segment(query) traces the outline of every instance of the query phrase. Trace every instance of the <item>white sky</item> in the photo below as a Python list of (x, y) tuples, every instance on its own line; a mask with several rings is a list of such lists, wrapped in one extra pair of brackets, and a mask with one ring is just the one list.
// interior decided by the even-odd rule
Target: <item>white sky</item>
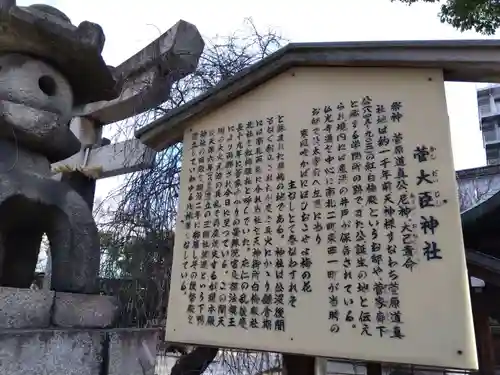
[[(232, 0), (188, 1), (143, 0), (139, 1), (97, 0), (47, 0), (42, 2), (57, 7), (69, 16), (74, 25), (86, 20), (98, 23), (102, 26), (106, 35), (106, 44), (103, 54), (108, 64), (115, 66), (142, 48), (181, 19), (195, 24), (203, 36), (227, 35), (240, 28), (245, 17), (251, 17), (259, 28), (271, 27), (293, 42), (442, 39), (474, 39), (487, 38), (474, 32), (460, 33), (449, 26), (440, 23), (437, 15), (439, 8), (433, 4), (417, 4), (410, 7), (387, 0), (313, 0), (290, 2), (255, 0), (247, 2), (239, 2)], [(447, 83), (446, 90), (451, 127), (454, 157), (456, 170), (485, 165), (485, 156), (478, 122), (475, 83)], [(18, 5), (29, 5), (32, 1), (18, 0)], [(110, 183), (103, 180), (99, 186), (101, 190)]]

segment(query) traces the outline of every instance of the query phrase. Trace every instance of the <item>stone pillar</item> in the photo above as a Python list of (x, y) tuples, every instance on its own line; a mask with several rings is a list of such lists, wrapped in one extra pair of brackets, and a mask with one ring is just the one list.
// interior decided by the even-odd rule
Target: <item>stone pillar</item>
[[(102, 142), (102, 128), (96, 125), (92, 120), (81, 117), (74, 117), (70, 124), (70, 129), (74, 135), (78, 138), (82, 145), (80, 153), (82, 158), (82, 163), (84, 162), (86, 149)], [(61, 174), (60, 181), (67, 184), (81, 196), (92, 211), (93, 208), (96, 186), (96, 180), (88, 177), (77, 170), (72, 172), (65, 172)], [(50, 247), (49, 247), (43, 283), (44, 290), (50, 290), (51, 286), (52, 264), (51, 260)]]

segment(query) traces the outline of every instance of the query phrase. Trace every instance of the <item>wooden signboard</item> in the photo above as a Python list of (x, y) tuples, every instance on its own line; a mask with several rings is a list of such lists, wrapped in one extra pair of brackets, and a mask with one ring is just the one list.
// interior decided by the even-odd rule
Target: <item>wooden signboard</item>
[(190, 124), (185, 132), (181, 192), (167, 324), (167, 341), (339, 358), (469, 369), (478, 369), (470, 302), (442, 71), (433, 69), (337, 68), (302, 67), (288, 71)]

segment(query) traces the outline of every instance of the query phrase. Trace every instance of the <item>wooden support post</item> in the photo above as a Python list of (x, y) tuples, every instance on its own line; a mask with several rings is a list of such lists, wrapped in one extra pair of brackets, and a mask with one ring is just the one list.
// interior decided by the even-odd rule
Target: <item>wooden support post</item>
[[(60, 177), (60, 181), (64, 182), (71, 186), (85, 201), (92, 211), (93, 207), (96, 184), (96, 180), (87, 176), (77, 170), (62, 173)], [(90, 120), (85, 118), (77, 117), (71, 121), (70, 128), (80, 141), (82, 145), (81, 153), (84, 153), (87, 147), (98, 144), (101, 142), (102, 129)]]
[(382, 366), (380, 363), (372, 362), (368, 362), (366, 365), (366, 374), (369, 375), (381, 375), (382, 373)]
[(473, 315), (479, 366), (479, 373), (482, 375), (494, 375), (496, 366), (494, 352), (493, 341), (489, 318), (489, 310), (487, 301), (487, 297), (484, 292), (475, 292), (474, 289), (471, 293)]
[(287, 354), (283, 354), (283, 361), (284, 375), (315, 375), (315, 357), (309, 356), (293, 355)]

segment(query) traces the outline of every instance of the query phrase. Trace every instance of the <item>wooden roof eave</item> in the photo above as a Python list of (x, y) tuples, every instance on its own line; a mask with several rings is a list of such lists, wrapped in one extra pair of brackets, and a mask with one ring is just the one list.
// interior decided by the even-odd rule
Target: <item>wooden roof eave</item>
[(182, 106), (172, 110), (159, 119), (137, 130), (135, 136), (155, 151), (160, 151), (182, 140), (183, 132), (188, 123), (199, 116), (210, 112), (244, 94), (290, 68), (303, 66), (326, 67), (356, 67), (427, 68), (442, 69), (445, 81), (484, 82), (500, 82), (500, 40), (446, 40), (442, 41), (393, 41), (371, 42), (303, 43), (290, 44), (257, 63), (245, 69)]
[(481, 252), (469, 249), (466, 249), (466, 255), (467, 267), (469, 276), (473, 276), (482, 280), (489, 284), (500, 287), (500, 259), (481, 253)]
[[(491, 215), (495, 213), (495, 211), (499, 211), (500, 215), (500, 191), (498, 191), (489, 198), (483, 201), (468, 209), (461, 213), (461, 218), (463, 231), (466, 232), (476, 229), (478, 226), (480, 220), (485, 218), (487, 215)], [(499, 221), (499, 227), (500, 225), (500, 219)]]
[(500, 258), (482, 252), (480, 241), (485, 235), (480, 234), (483, 231), (489, 231), (488, 227), (484, 225), (485, 220), (490, 221), (497, 211), (500, 216), (500, 191), (484, 201), (476, 205), (461, 213), (462, 229), (466, 250), (466, 254), (467, 266), (470, 276), (478, 277), (488, 283), (500, 287)]

